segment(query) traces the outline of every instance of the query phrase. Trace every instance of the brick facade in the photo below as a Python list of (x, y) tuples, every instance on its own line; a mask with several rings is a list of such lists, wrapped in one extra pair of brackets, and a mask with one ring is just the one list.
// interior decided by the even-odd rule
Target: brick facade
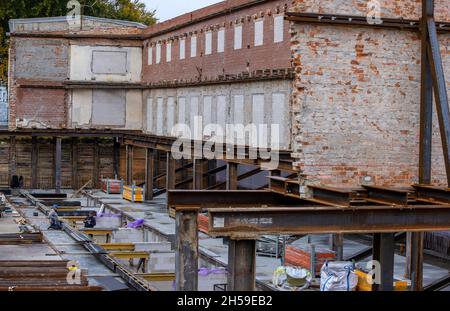
[[(376, 184), (407, 185), (418, 181), (420, 78), (420, 36), (417, 32), (337, 26), (298, 24), (292, 24), (292, 47), (296, 76), (292, 95), (294, 116), (293, 137), (295, 164), (313, 183), (357, 185), (366, 176), (371, 176)], [(332, 13), (361, 15), (368, 1), (320, 1), (306, 1), (296, 0), (293, 10), (300, 12)], [(383, 16), (411, 18), (418, 18), (420, 10), (419, 1), (381, 1)], [(444, 184), (445, 178), (438, 124), (435, 117), (433, 135), (433, 183)], [(450, 36), (443, 34), (439, 36), (446, 77), (450, 77), (450, 54), (448, 49)], [(436, 1), (437, 17), (448, 19), (450, 10), (448, 1)]]

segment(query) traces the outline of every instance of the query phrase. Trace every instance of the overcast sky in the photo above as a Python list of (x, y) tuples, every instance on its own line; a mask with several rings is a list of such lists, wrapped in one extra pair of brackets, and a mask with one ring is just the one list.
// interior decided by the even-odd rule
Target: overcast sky
[(160, 21), (164, 21), (182, 14), (187, 13), (206, 6), (223, 1), (221, 0), (140, 0), (146, 4), (148, 9), (152, 10), (156, 9), (156, 16)]

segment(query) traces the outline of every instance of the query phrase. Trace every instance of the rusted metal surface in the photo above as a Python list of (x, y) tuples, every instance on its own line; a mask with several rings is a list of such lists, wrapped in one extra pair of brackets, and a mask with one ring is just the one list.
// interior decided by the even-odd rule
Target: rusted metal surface
[(312, 195), (312, 201), (322, 204), (333, 206), (341, 206), (346, 207), (350, 206), (353, 195), (353, 191), (349, 190), (342, 189), (329, 187), (317, 186), (310, 186), (309, 189), (311, 189)]
[(395, 205), (404, 206), (408, 205), (408, 194), (412, 191), (390, 188), (386, 187), (372, 186), (362, 186), (367, 190), (368, 196), (366, 200), (376, 203), (389, 205), (390, 204)]
[(434, 204), (450, 204), (450, 188), (435, 187), (431, 186), (423, 185), (413, 185), (416, 190), (416, 199), (419, 201), (426, 202)]
[(410, 231), (414, 232), (423, 231), (444, 231), (450, 229), (450, 205), (444, 206), (411, 206), (405, 209), (380, 206), (365, 206), (352, 209), (344, 208), (321, 207), (285, 208), (287, 207), (273, 208), (213, 208), (208, 210), (210, 215), (210, 234), (218, 236), (230, 236), (237, 233), (280, 234), (278, 233), (295, 234), (336, 233), (365, 233)]
[(176, 217), (176, 261), (175, 265), (176, 275), (176, 287), (177, 291), (196, 291), (198, 288), (198, 257), (199, 253), (198, 230), (198, 209), (185, 209), (181, 210), (177, 210)]
[(255, 291), (256, 259), (256, 241), (254, 237), (247, 239), (239, 239), (233, 238), (229, 240), (228, 251), (228, 264), (229, 280), (228, 289), (232, 291)]

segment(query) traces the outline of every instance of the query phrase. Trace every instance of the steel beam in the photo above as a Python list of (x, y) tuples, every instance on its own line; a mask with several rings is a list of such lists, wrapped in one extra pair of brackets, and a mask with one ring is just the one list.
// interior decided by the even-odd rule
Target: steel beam
[(352, 191), (343, 189), (333, 188), (332, 187), (314, 186), (312, 185), (307, 188), (311, 189), (312, 195), (312, 201), (332, 206), (342, 206), (349, 207), (351, 202), (352, 196)]
[(411, 256), (409, 261), (410, 263), (411, 282), (412, 282), (411, 286), (411, 290), (416, 291), (423, 291), (423, 262), (424, 236), (424, 232), (415, 232), (411, 234), (410, 255)]
[(176, 260), (175, 264), (176, 276), (176, 291), (198, 291), (198, 257), (199, 253), (198, 244), (198, 208), (185, 208), (183, 209), (177, 209), (176, 214)]
[(176, 183), (176, 160), (172, 157), (171, 153), (167, 152), (166, 171), (166, 187), (167, 191), (175, 189)]
[(395, 205), (404, 206), (408, 205), (408, 195), (410, 191), (406, 190), (392, 189), (392, 188), (373, 186), (362, 186), (367, 190), (368, 196), (367, 201), (383, 204), (390, 204)]
[(395, 245), (395, 240), (394, 233), (375, 233), (373, 241), (373, 260), (380, 263), (381, 272), (380, 270), (381, 283), (374, 286), (376, 290), (385, 291), (393, 291), (394, 273), (394, 267)]
[(428, 56), (430, 60), (431, 68), (431, 73), (436, 104), (437, 115), (439, 121), (441, 138), (444, 156), (444, 160), (447, 176), (448, 185), (450, 188), (450, 114), (448, 100), (447, 90), (442, 62), (434, 17), (427, 16), (428, 44)]
[(196, 206), (204, 208), (209, 208), (221, 206), (223, 207), (250, 206), (258, 207), (280, 205), (284, 204), (294, 206), (310, 206), (311, 202), (297, 198), (289, 197), (270, 191), (246, 190), (236, 190), (232, 191), (224, 190), (217, 190), (213, 191), (205, 190), (192, 191), (186, 190), (170, 190), (168, 193), (168, 204), (170, 207), (183, 206)]
[(256, 262), (256, 237), (251, 237), (247, 238), (243, 237), (233, 237), (229, 240), (228, 251), (228, 266), (229, 280), (228, 289), (231, 291), (255, 291)]
[(149, 201), (153, 200), (154, 178), (154, 165), (155, 155), (155, 151), (156, 150), (147, 148), (146, 151), (146, 160), (145, 181), (145, 200)]
[(62, 151), (62, 138), (58, 137), (56, 138), (55, 149), (55, 185), (56, 193), (60, 193), (61, 191), (61, 171)]
[(364, 206), (353, 209), (345, 208), (320, 207), (288, 208), (284, 207), (274, 208), (215, 208), (209, 209), (210, 223), (209, 235), (218, 236), (230, 236), (234, 234), (248, 233), (261, 234), (290, 234), (295, 235), (321, 233), (361, 233), (410, 231), (414, 232), (429, 231), (444, 231), (450, 229), (450, 205), (444, 206), (412, 206), (404, 209), (378, 206)]
[(416, 200), (436, 204), (450, 204), (450, 188), (437, 187), (424, 185), (413, 185), (416, 190)]

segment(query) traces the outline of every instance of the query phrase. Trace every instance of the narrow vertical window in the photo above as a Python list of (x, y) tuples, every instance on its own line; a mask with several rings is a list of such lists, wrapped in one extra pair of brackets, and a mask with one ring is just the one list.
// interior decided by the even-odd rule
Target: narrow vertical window
[(152, 65), (153, 63), (153, 46), (151, 45), (149, 45), (148, 50), (148, 65)]
[(236, 25), (234, 29), (234, 49), (237, 50), (242, 48), (242, 25)]
[(156, 62), (158, 65), (161, 61), (161, 44), (159, 43), (157, 43), (156, 48)]
[(255, 21), (254, 25), (255, 31), (254, 36), (255, 34), (254, 43), (255, 46), (259, 46), (263, 45), (264, 39), (264, 20), (262, 19)]
[(205, 33), (205, 55), (210, 55), (212, 52), (212, 33), (213, 32), (209, 31)]
[(221, 28), (218, 32), (217, 50), (218, 53), (223, 53), (225, 48), (225, 29), (223, 28)]
[(227, 97), (222, 95), (217, 97), (217, 124), (221, 126), (225, 134), (226, 127), (227, 117), (228, 116), (227, 109)]
[(185, 58), (186, 45), (186, 41), (183, 37), (183, 39), (180, 39), (180, 50), (179, 48), (180, 54), (180, 60), (186, 59)]
[(277, 43), (282, 42), (284, 39), (284, 15), (274, 16), (274, 42)]
[(168, 97), (167, 106), (166, 121), (167, 119), (167, 133), (168, 135), (172, 135), (172, 128), (174, 127), (175, 113), (175, 102), (174, 97)]
[(157, 119), (157, 135), (162, 135), (163, 133), (163, 122), (164, 118), (163, 109), (163, 98), (158, 98), (157, 101), (157, 111), (156, 115)]
[(148, 98), (147, 99), (147, 105), (146, 109), (147, 114), (146, 119), (147, 117), (147, 131), (150, 132), (152, 131), (153, 125), (153, 102), (151, 97), (150, 97)]
[(203, 116), (203, 123), (204, 127), (212, 123), (212, 97), (210, 96), (206, 96), (204, 97)]
[(178, 107), (178, 123), (181, 124), (186, 124), (186, 99), (185, 97), (181, 97), (179, 98)]
[(172, 46), (172, 44), (170, 40), (168, 43), (167, 41), (166, 48), (166, 60), (167, 62), (171, 62)]
[(197, 38), (195, 35), (191, 37), (191, 57), (196, 57), (197, 51)]

